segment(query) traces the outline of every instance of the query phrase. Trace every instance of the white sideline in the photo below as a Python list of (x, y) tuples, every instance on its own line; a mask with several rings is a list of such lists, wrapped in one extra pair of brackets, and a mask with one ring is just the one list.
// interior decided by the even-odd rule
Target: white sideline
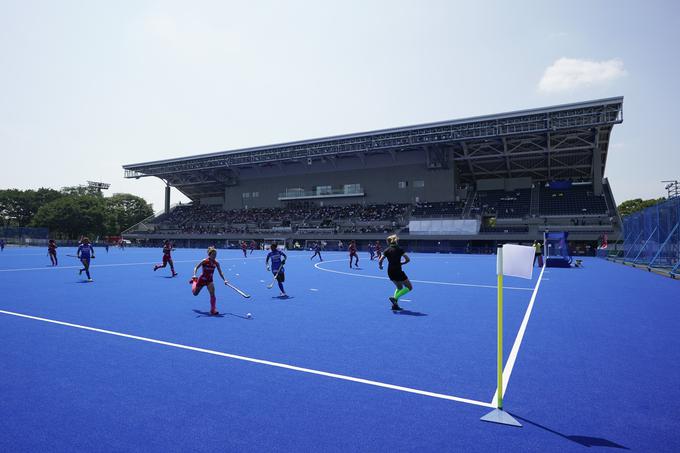
[(340, 374), (305, 368), (287, 364), (254, 358), (232, 354), (149, 338), (81, 325), (2, 310), (0, 310), (2, 314), (45, 322), (90, 331), (141, 341), (218, 356), (291, 370), (374, 386), (436, 398), (485, 407), (494, 407), (493, 404), (475, 400), (400, 386)]
[[(314, 267), (320, 270), (328, 272), (359, 277), (388, 280), (390, 280), (386, 277), (376, 276), (353, 273), (327, 269), (319, 266), (324, 263), (339, 262), (346, 262), (346, 260), (329, 260), (327, 261), (319, 262), (314, 265)], [(445, 282), (409, 279), (412, 282), (419, 283), (451, 286), (472, 287), (494, 289), (498, 288), (494, 285), (471, 284), (461, 283)], [(505, 289), (514, 290), (533, 291), (533, 288), (518, 287), (506, 286)]]
[[(0, 269), (0, 272), (16, 272), (21, 271), (44, 270), (73, 269), (78, 269), (83, 267), (79, 265), (73, 266), (52, 266), (46, 265), (42, 267), (32, 268), (4, 269)], [(120, 263), (108, 264), (94, 264), (90, 265), (90, 268), (112, 267), (144, 265), (151, 265), (158, 264), (158, 260), (153, 262)], [(197, 263), (202, 259), (200, 258), (189, 260), (173, 260), (173, 263), (180, 263), (193, 262)], [(230, 261), (241, 260), (244, 258), (224, 258), (217, 261)]]
[[(505, 395), (508, 385), (516, 360), (526, 329), (536, 298), (541, 281), (545, 270), (545, 265), (542, 269), (536, 284), (533, 290), (532, 296), (529, 303), (512, 348), (505, 366), (503, 370), (503, 396)], [(496, 388), (494, 395), (491, 401), (492, 405), (495, 402), (498, 394), (498, 388)]]

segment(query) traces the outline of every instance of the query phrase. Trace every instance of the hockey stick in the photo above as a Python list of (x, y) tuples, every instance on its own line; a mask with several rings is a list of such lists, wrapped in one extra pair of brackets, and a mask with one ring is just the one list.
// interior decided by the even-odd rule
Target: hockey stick
[(283, 264), (278, 270), (273, 279), (270, 283), (271, 284), (268, 284), (267, 288), (270, 289), (273, 287), (274, 283), (277, 279), (280, 271), (282, 270), (283, 266)]
[(225, 286), (226, 285), (235, 291), (243, 297), (245, 298), (249, 298), (252, 297), (248, 294), (242, 291), (242, 290), (228, 282), (225, 282)]

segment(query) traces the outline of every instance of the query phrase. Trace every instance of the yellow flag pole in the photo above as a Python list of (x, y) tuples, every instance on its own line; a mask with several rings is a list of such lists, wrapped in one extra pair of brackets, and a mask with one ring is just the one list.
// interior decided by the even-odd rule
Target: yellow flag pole
[(497, 253), (497, 391), (497, 408), (502, 410), (503, 388), (503, 378), (502, 374), (503, 370), (503, 270), (502, 247), (499, 247)]
[(497, 294), (498, 302), (497, 307), (497, 320), (498, 328), (497, 351), (497, 409), (503, 409), (503, 274), (501, 271), (497, 277), (498, 281)]
[(503, 251), (502, 246), (497, 248), (497, 346), (497, 392), (496, 409), (482, 417), (481, 420), (489, 422), (521, 427), (521, 424), (509, 414), (503, 410)]

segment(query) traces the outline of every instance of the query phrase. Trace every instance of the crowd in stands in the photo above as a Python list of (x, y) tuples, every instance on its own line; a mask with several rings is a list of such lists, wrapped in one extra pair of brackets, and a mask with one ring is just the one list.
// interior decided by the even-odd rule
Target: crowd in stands
[(238, 233), (243, 234), (285, 228), (311, 232), (318, 231), (341, 233), (347, 232), (374, 233), (392, 232), (407, 223), (409, 204), (389, 204), (359, 205), (355, 204), (340, 206), (287, 206), (283, 208), (257, 208), (233, 210), (223, 210), (220, 206), (182, 205), (177, 207), (169, 214), (158, 217), (152, 224), (152, 231), (178, 232), (190, 234), (215, 234)]
[(497, 190), (483, 191), (478, 192), (475, 201), (475, 206), (478, 212), (487, 215), (493, 215), (499, 218), (516, 218), (520, 219), (528, 216), (530, 212), (531, 196), (531, 189), (516, 189), (512, 191)]
[(416, 203), (412, 211), (411, 216), (417, 218), (458, 217), (463, 214), (464, 204), (463, 202), (425, 202), (423, 203)]
[[(513, 224), (515, 219), (520, 223), (531, 215), (532, 189), (526, 189), (477, 191), (465, 201), (439, 202), (421, 202), (414, 205), (391, 203), (364, 205), (357, 204), (326, 206), (311, 204), (292, 204), (278, 208), (257, 208), (224, 210), (218, 205), (179, 205), (168, 214), (160, 216), (147, 225), (146, 232), (168, 232), (212, 235), (261, 233), (281, 231), (290, 232), (335, 234), (344, 233), (391, 233), (406, 229), (410, 219), (470, 218), (510, 220), (511, 225), (497, 226), (484, 221), (480, 232), (527, 232), (527, 226)], [(538, 193), (539, 217), (554, 216), (608, 216), (608, 211), (605, 196), (594, 196), (591, 185), (575, 185), (566, 189), (556, 190), (545, 187), (535, 188), (534, 199)], [(575, 218), (571, 222), (576, 226), (585, 225)], [(603, 224), (600, 218), (598, 226)]]

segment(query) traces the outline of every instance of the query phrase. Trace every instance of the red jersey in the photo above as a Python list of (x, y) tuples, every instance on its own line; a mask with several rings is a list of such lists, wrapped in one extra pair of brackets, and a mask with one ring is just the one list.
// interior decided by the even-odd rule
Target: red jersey
[(356, 245), (354, 244), (350, 244), (348, 249), (350, 254), (356, 254)]
[(241, 245), (242, 250), (246, 250), (247, 246), (245, 242), (242, 242)]
[(202, 273), (201, 278), (209, 282), (213, 281), (213, 275), (215, 270), (217, 266), (217, 261), (209, 258), (207, 258), (201, 262), (202, 269)]
[(56, 254), (57, 245), (54, 243), (49, 243), (48, 246), (48, 253), (52, 254)]
[(169, 257), (171, 256), (172, 246), (168, 244), (169, 245), (164, 245), (163, 250), (163, 255)]

